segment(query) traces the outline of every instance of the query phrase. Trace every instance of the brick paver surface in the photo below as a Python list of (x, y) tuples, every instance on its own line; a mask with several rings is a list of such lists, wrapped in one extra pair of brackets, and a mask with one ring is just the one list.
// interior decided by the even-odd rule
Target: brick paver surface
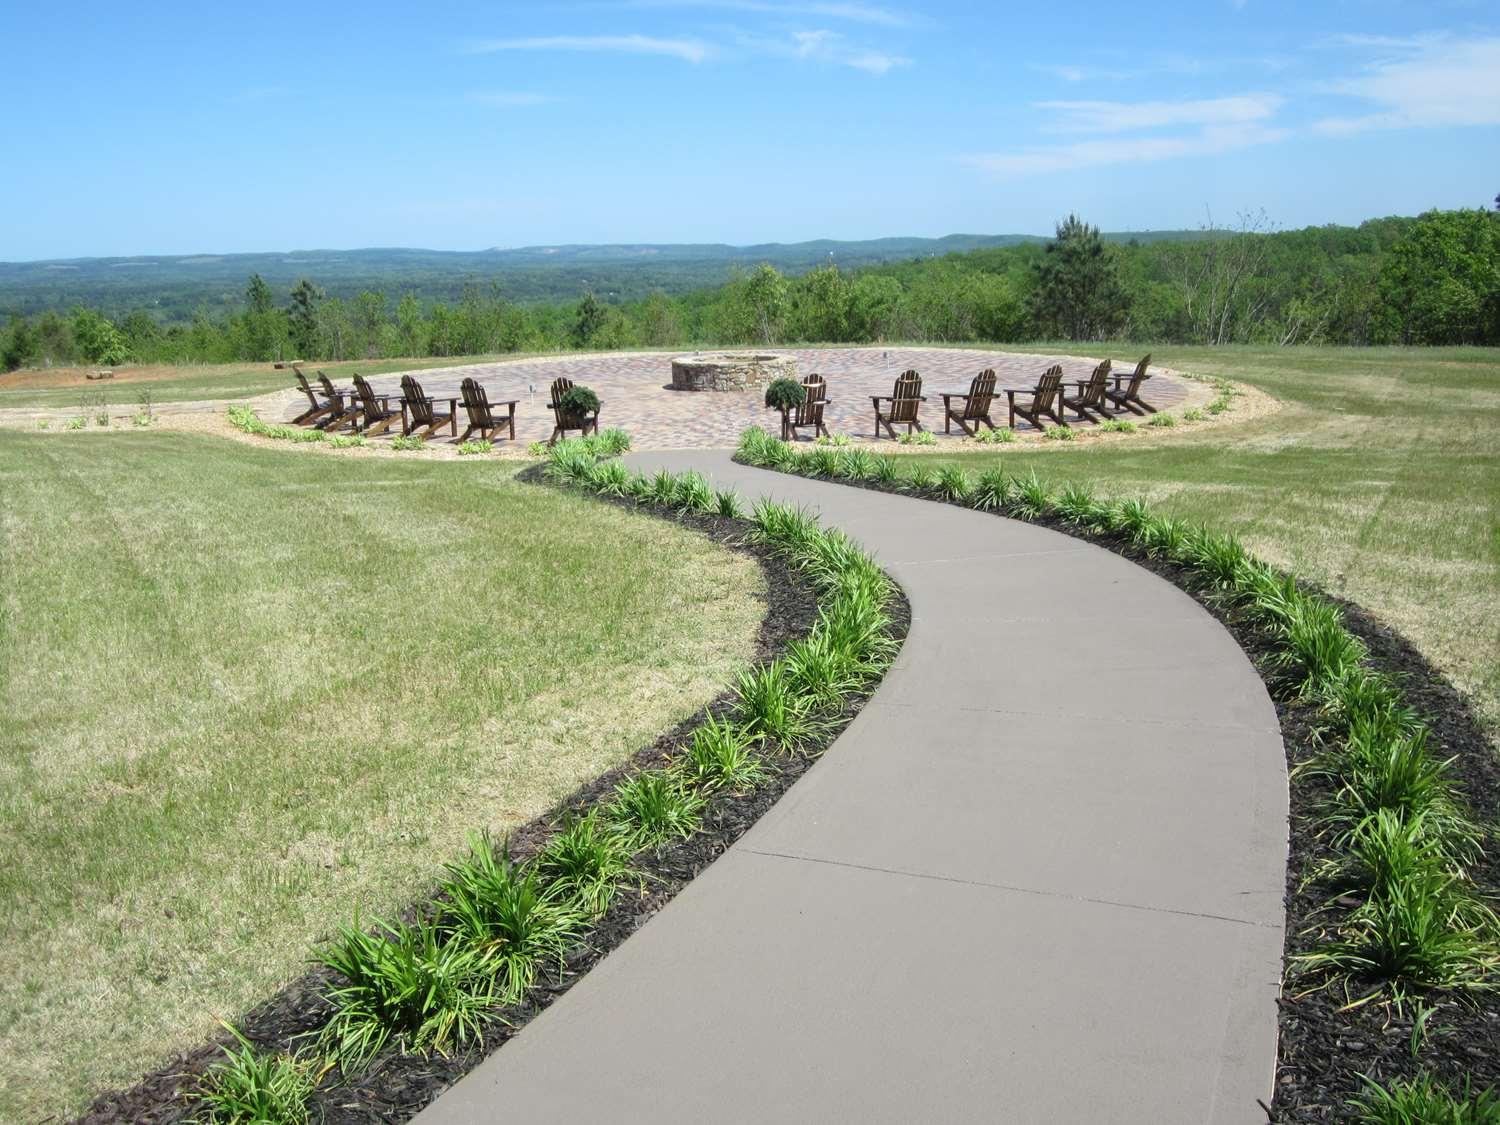
[[(763, 392), (688, 392), (671, 390), (671, 353), (614, 353), (480, 364), (414, 372), (427, 394), (437, 398), (458, 397), (461, 379), (473, 375), (484, 385), (492, 402), (518, 398), (517, 435), (519, 444), (550, 437), (552, 425), (547, 388), (552, 380), (562, 375), (593, 388), (602, 400), (601, 424), (628, 429), (636, 449), (725, 448), (734, 446), (742, 429), (750, 425), (775, 426), (779, 416), (763, 406)], [(827, 379), (830, 402), (824, 416), (830, 431), (864, 439), (875, 435), (870, 396), (890, 394), (895, 377), (908, 368), (918, 370), (924, 381), (923, 423), (944, 442), (961, 438), (955, 426), (953, 438), (943, 436), (941, 392), (965, 392), (972, 377), (990, 366), (997, 371), (997, 387), (1030, 387), (1049, 365), (1061, 362), (1066, 380), (1087, 378), (1095, 362), (1086, 358), (973, 350), (869, 347), (777, 350), (797, 357), (799, 374), (820, 373)], [(1174, 376), (1154, 371), (1143, 395), (1156, 406), (1175, 407), (1186, 397), (1186, 383)], [(371, 377), (370, 382), (379, 394), (400, 394), (400, 373)], [(1130, 372), (1138, 356), (1113, 356), (1116, 372)], [(1005, 425), (1005, 399), (1000, 395), (993, 412), (997, 424)], [(1030, 428), (1018, 419), (1018, 430)]]

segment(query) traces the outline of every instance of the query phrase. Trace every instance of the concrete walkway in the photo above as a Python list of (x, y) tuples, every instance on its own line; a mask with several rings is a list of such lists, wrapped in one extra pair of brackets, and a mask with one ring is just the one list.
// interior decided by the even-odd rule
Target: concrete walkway
[(879, 692), (817, 765), (734, 847), (535, 1021), (417, 1118), (424, 1125), (509, 1121), (742, 1122), (1261, 1122), (1272, 1090), (1282, 945), (1287, 787), (1277, 717), (1257, 675), (1230, 635), (1183, 592), (1118, 556), (1051, 531), (958, 508), (743, 468), (721, 453), (641, 455), (643, 467), (697, 468), (753, 497), (765, 494), (811, 506), (866, 544), (907, 591), (914, 614), (909, 638)]

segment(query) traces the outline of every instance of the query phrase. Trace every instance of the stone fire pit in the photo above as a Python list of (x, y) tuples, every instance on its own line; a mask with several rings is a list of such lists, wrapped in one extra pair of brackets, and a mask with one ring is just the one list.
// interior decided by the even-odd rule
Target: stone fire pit
[(742, 391), (763, 387), (776, 378), (797, 378), (796, 358), (786, 354), (722, 352), (718, 353), (700, 353), (676, 357), (672, 361), (672, 389), (694, 391)]

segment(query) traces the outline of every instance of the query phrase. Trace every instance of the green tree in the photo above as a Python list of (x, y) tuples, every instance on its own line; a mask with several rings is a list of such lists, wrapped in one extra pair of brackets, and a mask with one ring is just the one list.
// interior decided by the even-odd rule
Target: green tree
[(298, 358), (320, 358), (318, 320), (318, 306), (325, 294), (307, 278), (301, 278), (291, 290), (288, 318), (291, 342)]
[(94, 310), (80, 307), (73, 314), (71, 323), (72, 335), (80, 356), (86, 362), (113, 366), (125, 363), (128, 358), (128, 349), (124, 337), (113, 323)]
[(282, 315), (276, 308), (270, 287), (258, 273), (250, 277), (245, 290), (246, 310), (239, 326), (238, 358), (256, 361), (266, 361), (278, 358), (286, 335)]
[(1500, 215), (1478, 209), (1428, 212), (1390, 249), (1379, 275), (1375, 334), (1378, 341), (1411, 344), (1479, 344), (1500, 342)]
[(815, 268), (800, 279), (796, 286), (793, 299), (792, 334), (794, 338), (809, 341), (841, 342), (850, 339), (851, 303), (850, 284), (835, 264), (830, 263)]
[(597, 338), (605, 327), (607, 319), (604, 307), (591, 290), (587, 290), (579, 304), (572, 329), (572, 339), (576, 346), (581, 347), (595, 346)]
[(658, 289), (648, 296), (641, 310), (641, 332), (644, 344), (653, 347), (668, 347), (680, 344), (682, 337), (682, 330), (674, 302)]
[(1046, 253), (1036, 267), (1031, 302), (1032, 325), (1042, 335), (1077, 340), (1102, 339), (1118, 331), (1128, 314), (1128, 296), (1120, 281), (1116, 257), (1103, 240), (1098, 229), (1071, 215), (1056, 228), (1056, 239), (1046, 245)]
[(39, 351), (37, 334), (27, 318), (13, 314), (4, 335), (0, 337), (0, 370), (13, 371), (23, 367), (35, 357)]

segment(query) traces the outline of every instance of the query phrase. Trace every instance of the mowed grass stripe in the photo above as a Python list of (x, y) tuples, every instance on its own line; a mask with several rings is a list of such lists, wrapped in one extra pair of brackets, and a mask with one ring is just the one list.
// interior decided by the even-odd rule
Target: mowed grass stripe
[(440, 863), (461, 854), (467, 829), (516, 825), (705, 703), (749, 660), (761, 611), (759, 568), (681, 529), (554, 491), (515, 484), (508, 465), (348, 462), (205, 438), (150, 433), (57, 443), (46, 435), (0, 435), (6, 593), (4, 824), (0, 828), (0, 956), (12, 970), (0, 977), (0, 1119), (26, 1119), (75, 1108), (95, 1089), (130, 1080), (174, 1047), (189, 1044), (302, 969), (308, 951), (355, 908), (388, 913), (433, 882)]

